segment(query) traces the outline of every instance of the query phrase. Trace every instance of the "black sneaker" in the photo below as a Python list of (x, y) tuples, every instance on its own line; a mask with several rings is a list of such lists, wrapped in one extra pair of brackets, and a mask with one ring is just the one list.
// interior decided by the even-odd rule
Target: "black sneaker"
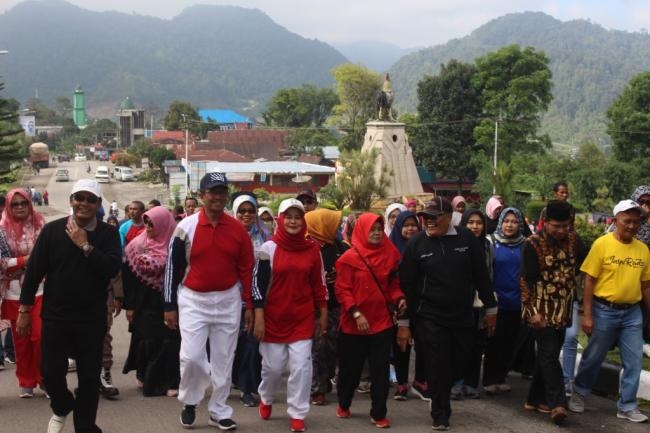
[(111, 399), (119, 394), (119, 390), (112, 384), (112, 378), (111, 371), (107, 369), (103, 369), (103, 370), (100, 376), (100, 394), (107, 399)]
[(208, 422), (209, 426), (215, 426), (224, 431), (230, 430), (234, 430), (237, 428), (237, 424), (231, 419), (230, 418), (226, 418), (216, 421), (211, 415)]
[(180, 422), (182, 426), (186, 428), (190, 428), (194, 426), (196, 419), (196, 412), (195, 414), (196, 405), (184, 405), (180, 417)]

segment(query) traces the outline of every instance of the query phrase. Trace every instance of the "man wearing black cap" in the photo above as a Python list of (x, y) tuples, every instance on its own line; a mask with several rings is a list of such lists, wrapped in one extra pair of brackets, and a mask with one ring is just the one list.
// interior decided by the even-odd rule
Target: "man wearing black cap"
[(572, 304), (576, 294), (576, 273), (586, 254), (586, 249), (579, 237), (571, 228), (573, 221), (573, 208), (567, 201), (551, 200), (545, 208), (543, 230), (527, 239), (523, 250), (520, 282), (522, 306), (522, 317), (531, 329), (537, 345), (535, 368), (527, 399), (524, 408), (550, 414), (552, 421), (559, 425), (567, 415), (562, 368), (559, 361), (559, 356), (565, 336), (565, 329), (572, 324)]
[(303, 205), (305, 213), (312, 211), (316, 209), (318, 205), (316, 194), (310, 189), (307, 189), (300, 192), (295, 198), (300, 201)]
[[(165, 324), (172, 329), (180, 328), (181, 336), (180, 362), (181, 376), (178, 398), (184, 405), (180, 418), (182, 426), (190, 429), (195, 423), (195, 407), (202, 400), (208, 386), (212, 383), (212, 394), (208, 404), (209, 418), (208, 424), (223, 430), (234, 430), (238, 425), (232, 420), (233, 408), (226, 404), (231, 384), (231, 373), (240, 326), (242, 298), (246, 304), (245, 331), (250, 331), (252, 312), (251, 290), (254, 260), (252, 243), (244, 226), (224, 211), (228, 198), (228, 183), (224, 173), (208, 173), (200, 180), (200, 197), (204, 205), (199, 211), (185, 218), (179, 222), (172, 237), (164, 284)], [(205, 347), (210, 341), (210, 361), (208, 361)]]
[(486, 318), (488, 334), (493, 335), (496, 322), (496, 303), (486, 264), (484, 248), (473, 234), (464, 227), (451, 226), (452, 204), (442, 197), (437, 197), (417, 214), (423, 218), (425, 230), (415, 235), (407, 245), (399, 271), (402, 289), (407, 297), (409, 319), (413, 322), (423, 352), (423, 357), (428, 360), (427, 371), (428, 386), (431, 391), (431, 414), (433, 421), (432, 430), (448, 430), (451, 413), (450, 392), (453, 381), (460, 377), (465, 360), (469, 357), (472, 341), (474, 319), (473, 312), (474, 294), (477, 290), (486, 308)]

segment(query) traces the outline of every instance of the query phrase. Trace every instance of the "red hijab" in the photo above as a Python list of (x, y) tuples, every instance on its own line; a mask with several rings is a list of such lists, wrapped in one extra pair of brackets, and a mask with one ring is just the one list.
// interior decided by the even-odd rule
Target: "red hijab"
[(383, 229), (384, 222), (382, 216), (367, 212), (359, 216), (354, 227), (352, 235), (352, 248), (338, 260), (342, 262), (358, 269), (367, 270), (366, 262), (376, 275), (384, 275), (389, 273), (395, 269), (400, 260), (400, 253), (384, 233), (379, 244), (369, 244), (369, 236), (372, 225), (377, 222), (381, 223)]
[(313, 241), (305, 238), (307, 231), (307, 224), (303, 212), (301, 216), (302, 222), (302, 228), (300, 232), (296, 234), (289, 234), (286, 230), (284, 225), (285, 213), (279, 214), (277, 228), (275, 233), (271, 239), (280, 247), (288, 251), (303, 251), (313, 247), (316, 245)]

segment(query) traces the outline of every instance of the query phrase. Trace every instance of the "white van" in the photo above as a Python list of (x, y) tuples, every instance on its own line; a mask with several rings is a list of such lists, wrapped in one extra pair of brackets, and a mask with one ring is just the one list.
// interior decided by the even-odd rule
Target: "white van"
[(96, 170), (95, 177), (96, 181), (100, 183), (110, 183), (110, 176), (109, 171), (107, 166), (98, 166)]
[(125, 181), (134, 181), (134, 177), (132, 168), (128, 167), (120, 166), (116, 166), (114, 169), (114, 176), (116, 180)]

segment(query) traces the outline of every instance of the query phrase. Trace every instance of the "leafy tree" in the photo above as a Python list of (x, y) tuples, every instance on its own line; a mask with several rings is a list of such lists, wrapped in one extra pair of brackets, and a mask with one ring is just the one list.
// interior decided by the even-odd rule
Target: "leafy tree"
[(640, 157), (650, 157), (650, 70), (634, 76), (622, 93), (609, 108), (606, 113), (608, 119), (607, 132), (612, 138), (614, 156), (621, 161), (627, 161)]
[(183, 130), (187, 128), (192, 134), (199, 135), (201, 131), (201, 123), (202, 121), (197, 108), (192, 105), (188, 102), (177, 101), (173, 101), (170, 105), (167, 113), (163, 121), (165, 129), (170, 130)]
[(263, 119), (268, 126), (290, 127), (321, 127), (324, 123), (331, 113), (334, 106), (340, 102), (334, 90), (327, 88), (318, 88), (312, 85), (304, 85), (299, 88), (286, 88), (278, 90), (267, 104), (267, 108), (262, 114)]
[(596, 198), (592, 200), (591, 207), (592, 210), (602, 212), (611, 212), (615, 204), (614, 201), (610, 195), (609, 190), (605, 185), (596, 189)]
[[(16, 111), (12, 109), (11, 103), (7, 99), (0, 98), (0, 181), (3, 183), (13, 180), (11, 175), (12, 169), (12, 164), (21, 160), (23, 154), (22, 145), (22, 134), (23, 130), (18, 121)], [(4, 83), (0, 83), (0, 92), (4, 87)]]
[(26, 104), (26, 108), (29, 112), (34, 114), (36, 121), (38, 125), (56, 125), (61, 124), (63, 119), (57, 113), (57, 112), (40, 99), (36, 98), (30, 98)]
[(339, 162), (343, 170), (337, 180), (336, 185), (346, 197), (346, 201), (353, 210), (369, 210), (373, 200), (380, 199), (386, 197), (386, 191), (390, 184), (388, 168), (384, 166), (378, 180), (375, 177), (375, 162), (378, 155), (378, 149), (373, 149), (369, 152), (362, 152), (359, 150), (342, 151)]
[(348, 150), (360, 149), (363, 143), (363, 137), (365, 133), (365, 124), (377, 115), (376, 110), (376, 102), (378, 94), (381, 89), (381, 83), (379, 74), (362, 66), (349, 63), (339, 66), (332, 71), (333, 75), (336, 81), (336, 93), (340, 102), (333, 110), (334, 117), (333, 122), (348, 134), (341, 141), (341, 147)]
[(537, 131), (541, 124), (541, 116), (547, 109), (552, 99), (551, 88), (551, 73), (548, 66), (549, 61), (544, 52), (538, 51), (531, 47), (527, 47), (522, 50), (518, 45), (511, 45), (476, 59), (477, 70), (472, 79), (472, 83), (479, 94), (484, 115), (491, 119), (483, 119), (474, 131), (475, 140), (487, 150), (493, 149), (495, 133), (495, 121), (498, 121), (498, 159), (509, 162), (513, 153), (517, 151), (538, 152), (542, 149), (550, 147), (550, 140), (547, 135), (537, 136)]
[(157, 147), (150, 151), (149, 160), (152, 166), (162, 170), (162, 165), (164, 161), (171, 160), (176, 160), (176, 154), (170, 150), (164, 147)]
[(71, 99), (66, 96), (57, 96), (55, 99), (55, 110), (58, 116), (62, 118), (68, 118), (73, 109), (73, 105)]
[(482, 111), (477, 93), (471, 81), (477, 69), (472, 65), (452, 60), (446, 65), (441, 65), (440, 75), (424, 77), (418, 84), (418, 113), (421, 124), (413, 130), (414, 151), (416, 158), (425, 168), (435, 171), (439, 176), (458, 180), (460, 184), (464, 179), (476, 177), (477, 172), (471, 161), (471, 157), (476, 147), (473, 132)]
[(127, 149), (127, 153), (135, 156), (140, 159), (141, 158), (149, 158), (153, 150), (154, 150), (152, 144), (151, 140), (147, 138), (140, 138)]
[(319, 193), (321, 197), (321, 206), (330, 207), (340, 210), (344, 208), (347, 202), (347, 197), (345, 193), (339, 188), (336, 182), (331, 181), (328, 185), (320, 189)]
[(339, 140), (332, 131), (323, 129), (300, 128), (292, 130), (285, 140), (285, 142), (293, 152), (293, 153), (298, 155), (303, 154), (314, 154), (322, 156), (323, 152), (321, 147), (328, 146), (336, 146)]

